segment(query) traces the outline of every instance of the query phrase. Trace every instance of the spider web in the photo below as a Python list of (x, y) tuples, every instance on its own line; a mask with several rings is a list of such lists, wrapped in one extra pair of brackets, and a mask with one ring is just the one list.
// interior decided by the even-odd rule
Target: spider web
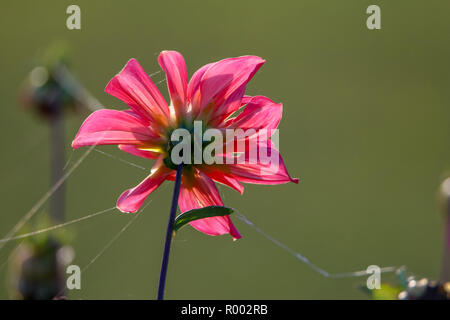
[[(121, 162), (129, 166), (148, 172), (150, 169), (104, 151), (96, 149), (96, 144), (88, 148), (72, 165), (73, 151), (64, 167), (64, 173), (61, 177), (31, 208), (12, 228), (0, 241), (0, 253), (6, 243), (21, 240), (58, 229), (62, 228), (115, 211), (115, 207), (100, 210), (72, 220), (41, 229), (21, 234), (16, 234), (29, 220), (39, 212), (42, 207), (58, 189), (73, 173), (88, 156), (93, 151), (103, 155), (115, 161)], [(371, 274), (366, 270), (362, 270), (337, 273), (332, 273), (313, 263), (305, 256), (272, 236), (257, 226), (238, 210), (233, 209), (237, 218), (248, 226), (265, 239), (294, 257), (315, 272), (326, 278), (346, 278), (363, 277)], [(130, 218), (127, 222), (89, 261), (81, 270), (85, 271), (89, 268), (110, 248), (141, 214), (152, 201), (148, 201), (137, 213)], [(95, 109), (103, 109), (101, 103), (87, 92), (84, 88), (80, 87), (78, 91), (81, 95), (75, 98), (82, 100), (87, 99), (92, 105), (101, 106)], [(381, 273), (395, 272), (399, 267), (390, 266), (379, 269)], [(0, 271), (4, 268), (12, 256), (10, 255), (4, 262), (0, 262)], [(161, 70), (148, 75), (151, 77), (161, 73)], [(72, 80), (70, 73), (65, 74), (66, 79)], [(157, 86), (165, 82), (165, 79), (156, 82)], [(43, 141), (42, 137), (32, 143), (35, 145), (37, 141)], [(68, 83), (62, 82), (61, 85), (65, 86)], [(69, 85), (73, 85), (74, 81)]]

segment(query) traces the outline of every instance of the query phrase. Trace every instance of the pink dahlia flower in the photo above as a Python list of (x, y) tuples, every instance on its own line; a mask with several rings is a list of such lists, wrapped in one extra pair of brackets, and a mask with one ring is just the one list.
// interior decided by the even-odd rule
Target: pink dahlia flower
[[(222, 130), (229, 128), (256, 129), (276, 129), (282, 117), (282, 106), (263, 96), (244, 96), (246, 85), (265, 61), (257, 56), (245, 56), (225, 59), (214, 63), (207, 64), (195, 72), (188, 83), (185, 61), (181, 54), (175, 51), (163, 51), (159, 56), (159, 63), (166, 75), (171, 102), (169, 106), (160, 92), (144, 70), (135, 59), (129, 60), (125, 67), (106, 86), (105, 91), (126, 103), (131, 109), (121, 111), (109, 109), (96, 110), (83, 123), (72, 144), (75, 149), (83, 146), (117, 144), (122, 151), (141, 157), (156, 160), (150, 174), (138, 185), (122, 193), (117, 202), (117, 208), (123, 212), (136, 212), (148, 196), (166, 180), (174, 180), (176, 172), (168, 161), (171, 132), (179, 127), (190, 128), (195, 120), (201, 120), (205, 128), (214, 128)], [(278, 164), (275, 168), (256, 159), (242, 163), (220, 164), (192, 164), (183, 166), (182, 183), (178, 204), (182, 212), (207, 206), (223, 205), (215, 182), (226, 185), (242, 193), (244, 188), (241, 183), (267, 184), (298, 183), (298, 179), (290, 177), (278, 151), (267, 137), (258, 143), (258, 147), (263, 149), (269, 154), (278, 156)], [(191, 226), (200, 231), (209, 235), (220, 235), (229, 233), (235, 240), (241, 237), (228, 215), (206, 218), (190, 222)], [(247, 160), (254, 155), (246, 147), (244, 156)], [(235, 157), (235, 154), (223, 154), (227, 157)], [(242, 108), (242, 112), (236, 116), (232, 116)], [(258, 135), (247, 139), (262, 138)]]

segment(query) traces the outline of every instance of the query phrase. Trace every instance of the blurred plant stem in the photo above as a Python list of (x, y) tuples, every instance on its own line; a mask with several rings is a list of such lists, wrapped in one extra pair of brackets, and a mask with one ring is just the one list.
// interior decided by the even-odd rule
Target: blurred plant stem
[(167, 228), (166, 232), (165, 243), (162, 261), (160, 275), (158, 291), (157, 300), (164, 300), (164, 294), (166, 278), (171, 246), (172, 237), (173, 233), (173, 227), (175, 219), (178, 204), (178, 200), (180, 191), (183, 164), (179, 164), (177, 167), (177, 171), (175, 181), (171, 207), (169, 215), (169, 219)]
[[(65, 160), (65, 148), (64, 115), (60, 106), (52, 116), (49, 122), (50, 132), (50, 164), (51, 168), (50, 177), (50, 181), (51, 185), (55, 185), (62, 176)], [(65, 186), (63, 183), (50, 199), (50, 215), (53, 221), (60, 223), (64, 221), (65, 215)]]
[(66, 65), (62, 64), (57, 69), (53, 70), (52, 74), (55, 79), (63, 89), (67, 91), (78, 105), (82, 108), (88, 111), (93, 112), (103, 108), (102, 104), (76, 79)]
[[(50, 138), (51, 180), (51, 185), (55, 185), (63, 175), (65, 159), (65, 136), (64, 132), (65, 114), (64, 110), (69, 106), (65, 106), (74, 103), (80, 107), (89, 111), (95, 111), (102, 108), (100, 102), (87, 91), (76, 79), (64, 63), (59, 63), (51, 68), (50, 73), (51, 77), (57, 84), (61, 97), (52, 100), (53, 105), (50, 109), (52, 112), (49, 123), (50, 129)], [(51, 198), (50, 209), (50, 216), (56, 222), (60, 223), (64, 221), (65, 215), (65, 186), (64, 182)], [(64, 99), (63, 96), (66, 93), (71, 99)]]
[(440, 279), (443, 283), (444, 282), (450, 281), (450, 178), (448, 178), (442, 183), (441, 190), (442, 194), (444, 197), (444, 204), (443, 208), (444, 218), (444, 249), (441, 274)]
[[(49, 209), (51, 225), (63, 223), (65, 219), (65, 186), (64, 169), (66, 156), (65, 151), (65, 124), (67, 111), (78, 111), (83, 110), (94, 111), (102, 108), (101, 104), (95, 99), (73, 75), (66, 65), (64, 56), (57, 50), (50, 48), (48, 55), (52, 58), (42, 59), (40, 64), (31, 70), (20, 92), (20, 98), (25, 106), (29, 108), (45, 120), (49, 128), (50, 176), (51, 193)], [(49, 238), (38, 243), (31, 242), (24, 246), (18, 251), (15, 265), (12, 272), (16, 281), (13, 281), (17, 297), (34, 300), (58, 298), (64, 296), (65, 288), (64, 271), (66, 264), (60, 255), (68, 250), (63, 250), (63, 242), (57, 237)], [(13, 236), (34, 214), (37, 210), (26, 215), (13, 229), (8, 236)]]

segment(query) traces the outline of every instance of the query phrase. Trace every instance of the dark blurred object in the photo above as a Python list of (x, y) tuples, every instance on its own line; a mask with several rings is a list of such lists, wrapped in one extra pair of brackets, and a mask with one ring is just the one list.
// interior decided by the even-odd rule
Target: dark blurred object
[[(69, 86), (64, 85), (61, 79), (64, 78), (63, 73), (68, 72), (66, 67), (67, 57), (65, 47), (52, 45), (39, 60), (39, 65), (33, 68), (27, 77), (21, 91), (21, 96), (22, 104), (40, 116), (48, 120), (50, 132), (50, 166), (51, 170), (50, 185), (55, 185), (62, 176), (65, 162), (65, 143), (64, 128), (65, 120), (64, 118), (66, 109), (75, 109), (77, 105), (75, 95), (73, 94), (76, 90)], [(63, 183), (55, 192), (50, 200), (50, 215), (55, 222), (63, 222), (65, 214), (65, 187)]]
[(443, 213), (444, 225), (444, 232), (443, 257), (441, 273), (440, 277), (442, 282), (450, 282), (450, 176), (442, 182), (440, 189), (439, 202), (440, 202), (441, 212)]
[(372, 299), (377, 300), (450, 300), (450, 282), (439, 282), (423, 278), (418, 280), (413, 276), (408, 276), (405, 266), (396, 270), (396, 284), (382, 283), (380, 289), (369, 289), (364, 285), (360, 285), (359, 289), (370, 295)]
[(24, 82), (20, 91), (20, 100), (24, 106), (46, 119), (51, 119), (55, 117), (60, 117), (66, 110), (75, 111), (87, 110), (92, 111), (100, 108), (100, 104), (76, 79), (69, 70), (69, 58), (68, 49), (66, 45), (58, 43), (54, 43), (40, 55)]
[[(400, 268), (397, 272), (397, 280), (399, 284), (395, 286), (385, 284), (379, 291), (375, 290), (368, 290), (361, 287), (375, 299), (379, 297), (388, 297), (389, 299), (410, 300), (450, 300), (450, 176), (444, 180), (440, 186), (438, 199), (440, 210), (443, 214), (444, 223), (443, 248), (443, 258), (440, 278), (440, 282), (423, 278), (419, 280), (412, 276), (407, 278), (405, 268)], [(395, 294), (396, 290), (401, 293)]]
[[(65, 160), (65, 145), (64, 126), (65, 122), (64, 117), (64, 109), (69, 108), (74, 109), (76, 105), (75, 100), (71, 94), (63, 87), (58, 79), (55, 75), (60, 73), (65, 70), (65, 66), (62, 60), (58, 60), (51, 65), (47, 66), (38, 66), (33, 69), (29, 75), (22, 93), (22, 98), (25, 105), (44, 118), (49, 120), (50, 136), (50, 164), (51, 170), (50, 185), (55, 185), (62, 176)], [(63, 222), (65, 213), (65, 186), (61, 185), (56, 191), (50, 200), (50, 214), (54, 221), (59, 222)]]
[(399, 294), (398, 299), (403, 300), (450, 300), (450, 178), (445, 178), (439, 189), (439, 205), (443, 214), (444, 222), (444, 230), (443, 259), (440, 280), (439, 282), (424, 278), (417, 281), (414, 277), (407, 278), (404, 290)]
[(407, 288), (398, 295), (398, 300), (450, 300), (450, 282), (443, 283), (439, 283), (435, 281), (429, 280), (425, 278), (417, 281), (413, 278), (410, 278), (408, 282)]
[[(50, 186), (57, 186), (50, 199), (50, 212), (51, 224), (62, 223), (65, 219), (65, 184), (61, 182), (64, 172), (66, 143), (65, 138), (65, 118), (67, 111), (75, 112), (84, 109), (91, 111), (100, 108), (100, 105), (74, 77), (67, 67), (67, 51), (65, 46), (54, 44), (44, 54), (26, 78), (20, 92), (20, 100), (25, 107), (47, 121), (50, 132)], [(65, 280), (64, 270), (66, 262), (63, 257), (67, 256), (68, 247), (63, 246), (61, 241), (52, 235), (35, 241), (29, 241), (21, 244), (13, 254), (14, 265), (12, 269), (13, 279), (12, 288), (14, 297), (30, 300), (37, 300), (59, 298), (64, 296)]]
[(64, 109), (74, 110), (78, 109), (76, 101), (71, 93), (61, 85), (55, 75), (63, 72), (66, 68), (63, 62), (59, 62), (51, 66), (36, 66), (30, 73), (21, 92), (21, 98), (22, 104), (44, 118), (49, 119), (59, 118), (65, 110)]
[(73, 251), (71, 247), (61, 245), (62, 241), (53, 235), (39, 236), (33, 240), (27, 240), (17, 247), (12, 254), (10, 269), (10, 276), (12, 296), (14, 299), (35, 300), (40, 300), (59, 299), (64, 298), (65, 286), (65, 268), (73, 259)]
[(68, 57), (68, 50), (66, 46), (59, 44), (52, 44), (39, 58), (25, 80), (20, 91), (20, 98), (22, 105), (36, 113), (45, 119), (58, 118), (67, 111), (71, 111), (80, 112), (84, 110), (90, 111), (94, 111), (101, 108), (101, 103), (87, 91), (72, 74), (69, 68)]
[[(65, 118), (66, 110), (73, 111), (80, 111), (84, 109), (91, 111), (101, 108), (99, 102), (94, 98), (88, 92), (73, 76), (67, 66), (68, 65), (67, 50), (65, 46), (59, 44), (55, 44), (48, 48), (39, 60), (38, 65), (31, 70), (22, 87), (20, 97), (23, 105), (43, 118), (48, 120), (50, 132), (50, 166), (51, 170), (50, 185), (52, 186), (56, 185), (64, 174), (65, 156), (65, 150), (66, 144), (64, 132), (65, 132)], [(65, 213), (65, 185), (63, 182), (50, 198), (50, 215), (54, 221), (60, 223), (64, 221)]]

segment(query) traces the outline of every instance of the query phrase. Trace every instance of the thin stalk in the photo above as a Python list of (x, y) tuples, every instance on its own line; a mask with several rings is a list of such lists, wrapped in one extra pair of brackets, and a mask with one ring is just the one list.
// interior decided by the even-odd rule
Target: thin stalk
[[(55, 185), (60, 180), (63, 175), (63, 170), (65, 159), (64, 121), (64, 116), (60, 105), (51, 117), (50, 124), (50, 153), (51, 175), (50, 179), (51, 185)], [(60, 223), (64, 222), (65, 214), (65, 185), (63, 183), (58, 190), (56, 190), (53, 196), (50, 200), (50, 215), (53, 221)]]
[(450, 193), (447, 197), (445, 205), (445, 214), (444, 219), (445, 219), (444, 242), (444, 251), (442, 264), (441, 275), (441, 279), (440, 279), (443, 283), (446, 282), (450, 281)]
[(178, 164), (177, 171), (175, 181), (174, 190), (172, 198), (172, 202), (170, 211), (168, 224), (166, 232), (165, 244), (164, 249), (161, 267), (159, 283), (157, 299), (162, 301), (164, 298), (164, 294), (167, 272), (173, 231), (173, 227), (177, 209), (181, 183), (182, 170), (183, 164)]

